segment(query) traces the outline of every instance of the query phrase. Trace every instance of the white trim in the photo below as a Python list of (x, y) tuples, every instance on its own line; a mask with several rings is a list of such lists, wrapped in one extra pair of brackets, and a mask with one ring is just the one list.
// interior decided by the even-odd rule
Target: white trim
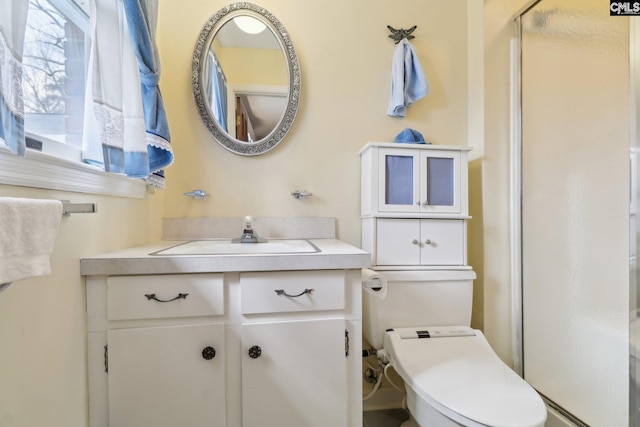
[(228, 85), (234, 95), (242, 94), (243, 95), (254, 95), (275, 96), (288, 97), (288, 89), (286, 85), (272, 85), (250, 84), (234, 84), (232, 83)]
[[(86, 34), (90, 32), (89, 23), (89, 12), (75, 1), (71, 0), (48, 0), (50, 4), (60, 11), (65, 17), (67, 19), (77, 26)], [(88, 10), (88, 3), (86, 7)]]
[(468, 106), (467, 110), (468, 119), (467, 137), (468, 145), (473, 148), (473, 152), (469, 154), (471, 159), (482, 159), (484, 155), (485, 118), (484, 113), (485, 107), (484, 82), (485, 78), (484, 73), (485, 68), (484, 63), (484, 4), (482, 0), (468, 0), (467, 5), (467, 26), (468, 30), (467, 41), (468, 46), (467, 55), (468, 70), (467, 75), (468, 88), (467, 99)]
[[(276, 96), (286, 98), (288, 95), (288, 87), (284, 85), (240, 84), (227, 83), (227, 133), (234, 138), (237, 138), (236, 131), (236, 96), (241, 95), (270, 96)], [(284, 110), (283, 115), (287, 112)]]
[[(51, 136), (32, 133), (25, 129), (25, 136), (28, 138), (42, 143), (42, 149), (36, 151), (71, 162), (82, 162), (82, 154), (80, 149), (69, 144), (53, 139), (57, 136)], [(64, 135), (57, 135), (63, 140)]]
[(17, 157), (7, 149), (0, 147), (0, 184), (30, 187), (46, 189), (136, 198), (144, 198), (146, 191), (146, 183), (140, 179), (134, 179), (121, 175), (106, 173), (97, 167), (82, 163), (69, 161), (46, 154), (28, 150), (25, 158)]

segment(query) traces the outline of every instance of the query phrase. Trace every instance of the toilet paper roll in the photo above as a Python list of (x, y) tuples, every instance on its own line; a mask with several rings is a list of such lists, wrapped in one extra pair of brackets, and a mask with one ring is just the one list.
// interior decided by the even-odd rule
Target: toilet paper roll
[(377, 298), (382, 299), (386, 298), (388, 286), (385, 276), (380, 273), (370, 269), (362, 269), (362, 284), (364, 291)]

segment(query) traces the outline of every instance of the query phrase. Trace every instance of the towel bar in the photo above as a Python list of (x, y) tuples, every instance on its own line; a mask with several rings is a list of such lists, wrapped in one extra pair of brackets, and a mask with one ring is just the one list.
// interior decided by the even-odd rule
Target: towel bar
[(67, 217), (71, 214), (80, 213), (93, 213), (97, 212), (97, 205), (94, 203), (72, 203), (67, 200), (61, 200), (63, 207), (63, 216)]

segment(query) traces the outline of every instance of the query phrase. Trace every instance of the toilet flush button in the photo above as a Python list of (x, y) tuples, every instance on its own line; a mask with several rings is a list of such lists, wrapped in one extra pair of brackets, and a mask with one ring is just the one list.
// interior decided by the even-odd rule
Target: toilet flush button
[(454, 329), (438, 330), (434, 330), (430, 331), (430, 338), (447, 337), (473, 336), (475, 336), (475, 332), (471, 329)]

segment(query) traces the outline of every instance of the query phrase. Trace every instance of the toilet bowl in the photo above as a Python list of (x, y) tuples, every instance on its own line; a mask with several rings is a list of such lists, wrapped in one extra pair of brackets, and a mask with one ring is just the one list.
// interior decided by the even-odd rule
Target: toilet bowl
[(546, 417), (546, 408), (544, 402), (534, 389), (499, 359), (481, 332), (470, 328), (474, 272), (470, 270), (439, 270), (369, 271), (362, 277), (378, 277), (381, 285), (363, 289), (363, 336), (372, 347), (381, 352), (404, 380), (408, 407), (412, 418), (402, 427), (447, 427), (451, 426), (488, 427), (543, 427)]
[(385, 333), (384, 348), (392, 365), (404, 381), (407, 394), (407, 405), (412, 417), (403, 427), (415, 426), (432, 427), (464, 426), (475, 427), (543, 427), (546, 419), (546, 407), (537, 392), (498, 358), (489, 345), (481, 331), (462, 326), (454, 327), (395, 328)]

